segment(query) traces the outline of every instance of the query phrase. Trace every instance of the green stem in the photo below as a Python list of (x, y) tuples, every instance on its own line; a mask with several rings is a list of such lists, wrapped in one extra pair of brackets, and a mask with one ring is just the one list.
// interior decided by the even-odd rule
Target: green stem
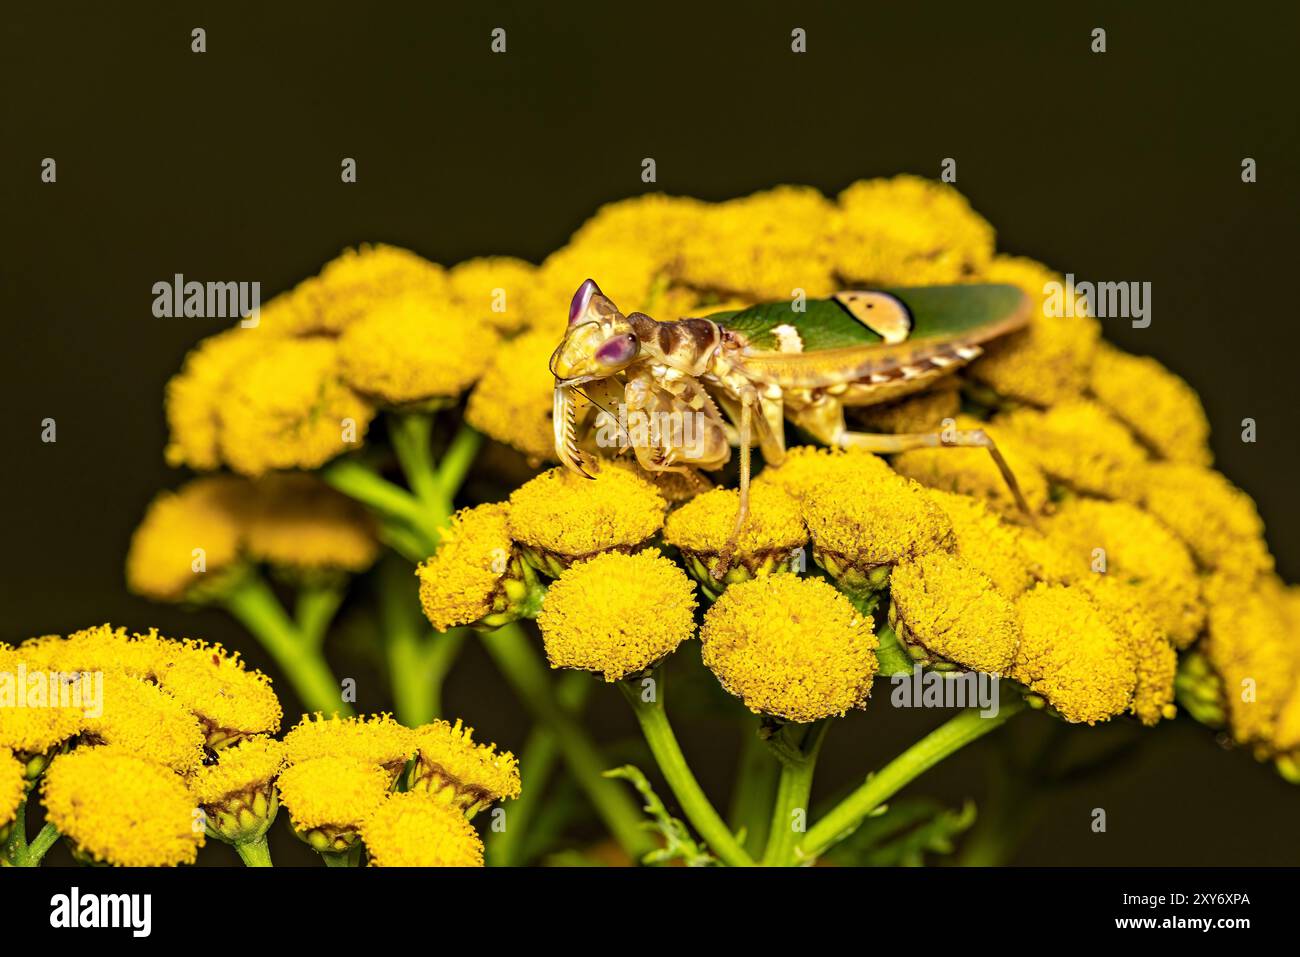
[(682, 752), (669, 722), (664, 705), (664, 675), (661, 669), (654, 673), (656, 685), (653, 701), (644, 701), (640, 688), (625, 681), (618, 684), (632, 708), (655, 760), (691, 824), (717, 857), (731, 866), (751, 866), (754, 862), (716, 811), (699, 785)]
[(440, 524), (436, 516), (430, 516), (421, 501), (408, 491), (386, 480), (358, 459), (351, 457), (341, 457), (328, 464), (318, 473), (322, 479), (336, 489), (400, 525), (416, 536), (423, 552), (421, 559), (436, 551)]
[(380, 565), (378, 576), (381, 625), (396, 713), (399, 721), (410, 727), (417, 727), (437, 718), (441, 710), (441, 690), (443, 682), (464, 643), (466, 632), (461, 628), (444, 633), (431, 633), (418, 604), (417, 593), (409, 565), (391, 556)]
[(296, 625), (304, 643), (310, 648), (319, 649), (322, 645), (326, 635), (345, 593), (337, 583), (307, 583), (299, 589), (295, 605), (295, 615)]
[[(493, 866), (512, 866), (526, 861), (520, 861), (520, 849), (541, 806), (549, 779), (560, 756), (557, 739), (547, 727), (538, 724), (529, 734), (519, 759), (522, 788), (520, 797), (510, 803), (505, 830), (491, 832), (486, 841), (488, 862)], [(554, 694), (558, 704), (568, 713), (578, 717), (594, 684), (591, 676), (577, 671), (566, 671), (557, 682)]]
[(431, 449), (433, 415), (426, 413), (398, 413), (388, 416), (389, 438), (410, 488), (425, 510), (433, 513), (440, 527), (447, 517), (449, 496), (445, 494)]
[(785, 736), (791, 745), (789, 754), (777, 752), (781, 763), (781, 771), (773, 807), (767, 847), (762, 862), (770, 866), (786, 866), (797, 863), (796, 849), (800, 835), (805, 832), (813, 777), (820, 747), (830, 723), (828, 718), (810, 725), (787, 725), (777, 733)]
[(448, 502), (452, 500), (462, 484), (483, 442), (483, 436), (466, 423), (462, 423), (444, 453), (438, 471), (438, 480), (442, 495)]
[(323, 851), (319, 853), (327, 867), (359, 867), (361, 848), (359, 844), (348, 850), (339, 852), (331, 852)]
[(1022, 699), (1002, 700), (997, 716), (983, 717), (977, 709), (965, 710), (913, 745), (880, 770), (870, 776), (810, 829), (795, 852), (801, 860), (812, 860), (854, 831), (864, 818), (918, 776), (965, 746), (996, 729), (1026, 707)]
[(743, 727), (741, 750), (728, 818), (730, 828), (737, 833), (744, 833), (743, 845), (750, 855), (760, 854), (765, 846), (778, 777), (781, 767), (768, 746), (758, 735), (755, 721), (746, 720)]
[(638, 807), (619, 783), (603, 776), (605, 761), (582, 727), (556, 701), (545, 667), (540, 661), (527, 636), (517, 623), (510, 623), (483, 637), (483, 644), (519, 697), (536, 717), (551, 730), (571, 772), (615, 838), (632, 859), (638, 862), (655, 847), (655, 842), (642, 827), (642, 817)]
[(10, 833), (4, 845), (4, 860), (13, 865), (20, 866), (19, 862), (25, 858), (28, 845), (26, 835), (27, 811), (27, 796), (25, 792), (20, 799), (15, 812), (15, 819), (12, 824)]
[(342, 701), (339, 684), (319, 650), (306, 642), (272, 590), (260, 575), (252, 572), (222, 598), (224, 607), (254, 635), (275, 661), (308, 710), (349, 715), (353, 713), (351, 707)]
[(27, 861), (26, 866), (32, 867), (39, 866), (46, 854), (60, 838), (60, 833), (52, 823), (47, 822), (28, 846), (26, 857)]
[(272, 867), (272, 862), (266, 836), (264, 835), (253, 841), (234, 845), (234, 848), (246, 867)]

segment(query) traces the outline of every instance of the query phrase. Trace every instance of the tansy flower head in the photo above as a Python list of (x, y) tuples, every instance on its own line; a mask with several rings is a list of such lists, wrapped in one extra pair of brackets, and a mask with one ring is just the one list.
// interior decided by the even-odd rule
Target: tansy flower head
[(1162, 718), (1174, 718), (1176, 711), (1174, 700), (1174, 681), (1178, 664), (1177, 655), (1164, 630), (1148, 612), (1139, 588), (1110, 575), (1095, 575), (1081, 582), (1115, 632), (1126, 636), (1135, 659), (1136, 683), (1130, 709), (1144, 724), (1154, 725)]
[(1010, 433), (1029, 458), (1053, 480), (1075, 491), (1107, 498), (1125, 498), (1133, 470), (1147, 461), (1147, 454), (1124, 425), (1115, 419), (1099, 404), (1089, 401), (1061, 403), (1045, 412), (1026, 409), (998, 416), (994, 421), (995, 427)]
[(1237, 742), (1253, 744), (1261, 754), (1271, 752), (1276, 733), (1278, 716), (1297, 683), (1300, 666), (1295, 653), (1295, 636), (1277, 590), (1269, 579), (1265, 579), (1241, 588), (1235, 580), (1222, 582), (1215, 590), (1217, 599), (1210, 606), (1209, 627), (1203, 650), (1212, 667), (1221, 679), (1229, 724)]
[(103, 674), (102, 714), (85, 718), (84, 732), (90, 739), (180, 772), (196, 769), (202, 762), (205, 734), (200, 722), (180, 701), (167, 691), (143, 679), (130, 676), (122, 672), (108, 671)]
[(816, 190), (809, 187), (783, 186), (705, 208), (685, 238), (677, 276), (692, 287), (766, 300), (791, 299), (795, 289), (803, 289), (808, 297), (826, 296), (835, 289), (830, 249), (834, 244), (823, 239), (835, 217), (836, 207)]
[(1199, 397), (1189, 385), (1154, 359), (1129, 354), (1103, 343), (1094, 360), (1091, 371), (1090, 391), (1107, 409), (1160, 457), (1201, 466), (1208, 466), (1213, 458), (1209, 448), (1209, 424)]
[(739, 491), (719, 488), (700, 495), (669, 514), (664, 528), (664, 541), (680, 550), (692, 574), (711, 594), (730, 583), (790, 568), (795, 558), (794, 552), (806, 543), (808, 537), (797, 500), (776, 483), (751, 487), (749, 513), (730, 559), (732, 563), (721, 584), (712, 575), (733, 532), (740, 504)]
[(920, 285), (954, 283), (986, 267), (994, 253), (994, 227), (972, 210), (966, 199), (950, 186), (910, 175), (902, 175), (889, 179), (862, 180), (848, 187), (838, 197), (839, 211), (834, 220), (834, 241), (827, 245), (833, 250), (835, 272), (847, 283)]
[[(600, 248), (627, 248), (644, 251), (659, 267), (670, 269), (677, 264), (686, 241), (710, 208), (709, 204), (693, 198), (650, 193), (604, 205), (573, 234), (570, 244), (581, 249)], [(604, 280), (597, 277), (604, 289)]]
[(193, 863), (204, 842), (204, 830), (199, 824), (194, 801), (179, 776), (168, 769), (113, 747), (82, 747), (53, 761), (41, 788), (47, 819), (71, 842), (76, 858), (119, 866), (154, 867)]
[(804, 724), (865, 706), (877, 668), (876, 639), (870, 623), (831, 585), (819, 579), (782, 575), (741, 582), (727, 589), (706, 614), (701, 632), (703, 660), (727, 691), (740, 698), (750, 710)]
[(481, 867), (484, 863), (484, 849), (480, 838), (465, 816), (453, 807), (438, 801), (423, 793), (409, 792), (393, 795), (368, 816), (362, 826), (361, 835), (366, 847), (370, 867)]
[(353, 757), (325, 756), (294, 763), (281, 772), (278, 784), (280, 799), (288, 811), (295, 834), (318, 851), (334, 853), (345, 852), (357, 844), (361, 824), (389, 797), (390, 775), (376, 764)]
[[(24, 668), (30, 673), (50, 669), (43, 656), (30, 654), (26, 645), (14, 649), (0, 643), (0, 747), (9, 748), (23, 764), (28, 781), (34, 781), (45, 768), (53, 752), (81, 731), (85, 722), (85, 708), (54, 706), (48, 695), (34, 698), (30, 682), (19, 682), (20, 668)], [(37, 682), (37, 689), (46, 689), (45, 683)]]
[(1040, 584), (1020, 598), (1017, 605), (1021, 620), (1021, 639), (1010, 675), (1046, 700), (1066, 721), (1095, 724), (1128, 710), (1136, 684), (1136, 661), (1127, 636), (1116, 632), (1083, 590), (1066, 586)]
[(523, 561), (510, 536), (507, 518), (509, 509), (505, 503), (492, 503), (457, 512), (444, 532), (438, 551), (417, 568), (421, 603), (427, 618), (439, 632), (455, 626), (472, 624), (485, 628), (496, 628), (521, 616), (533, 616), (540, 601), (540, 590), (534, 569)]
[(642, 673), (665, 657), (694, 634), (695, 586), (685, 574), (653, 548), (633, 555), (611, 552), (573, 565), (551, 585), (544, 600), (538, 622), (551, 666), (601, 672), (607, 682)]
[(521, 788), (519, 770), (514, 756), (509, 751), (498, 753), (495, 746), (474, 743), (471, 730), (458, 720), (453, 724), (440, 720), (416, 729), (413, 736), (418, 752), (410, 790), (425, 792), (436, 799), (459, 808), (467, 817), (500, 800), (519, 796)]
[(383, 405), (432, 409), (447, 405), (478, 379), (492, 357), (498, 334), (481, 319), (445, 302), (432, 305), (424, 298), (400, 297), (381, 303), (347, 328), (340, 339), (340, 368), (344, 380), (356, 391)]
[(137, 677), (154, 680), (162, 667), (180, 651), (182, 646), (161, 636), (154, 628), (144, 634), (130, 633), (123, 627), (116, 628), (107, 623), (76, 631), (66, 637), (48, 636), (24, 642), (20, 649), (29, 662), (29, 668), (36, 666), (66, 672), (118, 670)]
[(550, 330), (553, 349), (569, 302), (575, 289), (588, 277), (596, 278), (601, 289), (627, 314), (636, 311), (655, 312), (654, 295), (666, 280), (664, 265), (651, 249), (625, 245), (606, 245), (583, 240), (571, 243), (551, 254), (542, 264), (538, 274), (540, 284), (537, 294), (553, 304), (548, 310), (554, 318), (555, 326), (538, 326)]
[(878, 433), (921, 433), (939, 430), (944, 420), (958, 417), (961, 401), (957, 381), (953, 376), (940, 380), (929, 390), (920, 394), (881, 404), (853, 410), (853, 428), (863, 431)]
[(245, 739), (218, 752), (215, 763), (206, 764), (187, 776), (188, 787), (207, 817), (206, 823), (210, 836), (230, 843), (245, 843), (262, 837), (270, 827), (278, 809), (278, 798), (274, 781), (285, 763), (284, 744), (272, 738), (260, 736)]
[[(943, 447), (911, 450), (896, 456), (892, 463), (898, 472), (928, 487), (979, 498), (1010, 521), (1023, 522), (1024, 516), (992, 456), (982, 448)], [(960, 416), (955, 420), (955, 428), (962, 430), (982, 429), (993, 439), (1015, 477), (1030, 509), (1036, 513), (1042, 511), (1048, 499), (1049, 490), (1047, 480), (1033, 458), (1024, 447), (1026, 440), (972, 418)]]
[(287, 762), (294, 764), (324, 756), (353, 758), (383, 769), (393, 782), (399, 776), (415, 749), (412, 732), (387, 714), (341, 718), (336, 716), (326, 717), (318, 715), (304, 715), (300, 722), (285, 735), (284, 742)]
[(654, 487), (625, 468), (602, 467), (591, 480), (560, 467), (543, 473), (511, 493), (508, 521), (512, 537), (520, 544), (526, 557), (538, 570), (555, 577), (572, 562), (609, 550), (631, 550), (643, 544), (662, 527), (666, 503)]
[(891, 474), (888, 478), (865, 485), (850, 475), (834, 475), (814, 484), (803, 497), (803, 515), (812, 539), (814, 560), (845, 588), (864, 595), (883, 587), (893, 564), (930, 551), (952, 547), (952, 525), (946, 514), (926, 496), (920, 486)]
[(318, 275), (302, 282), (292, 293), (293, 312), (284, 321), (267, 323), (280, 331), (295, 335), (338, 334), (380, 306), (396, 298), (419, 297), (432, 305), (446, 300), (448, 293), (446, 277), (442, 268), (407, 250), (382, 244), (375, 244), (347, 250), (326, 265)]
[(524, 454), (534, 465), (554, 458), (554, 432), (551, 421), (555, 381), (549, 369), (549, 361), (560, 333), (544, 327), (497, 346), (495, 355), (470, 395), (466, 409), (466, 420), (476, 429)]
[(859, 486), (863, 494), (883, 482), (897, 481), (897, 476), (883, 459), (876, 455), (858, 450), (845, 450), (815, 446), (799, 446), (788, 449), (782, 463), (777, 467), (767, 466), (754, 481), (754, 485), (777, 485), (800, 500), (821, 481), (834, 478), (842, 478)]
[(317, 338), (304, 340), (288, 339), (271, 340), (242, 366), (240, 375), (231, 381), (219, 408), (220, 440), (223, 459), (234, 470), (254, 477), (276, 469), (315, 469), (341, 453), (358, 447), (374, 414), (373, 407), (345, 385), (338, 371), (338, 345), (333, 341)]
[(237, 654), (229, 654), (220, 646), (190, 640), (184, 643), (174, 659), (166, 663), (158, 675), (159, 685), (174, 696), (203, 723), (208, 747), (219, 748), (245, 737), (279, 731), (282, 709), (268, 678), (259, 671), (248, 671)]
[(132, 591), (157, 601), (199, 600), (221, 591), (238, 573), (250, 488), (249, 482), (229, 475), (195, 479), (174, 492), (162, 492), (154, 499), (132, 537), (126, 564), (127, 584)]
[(1000, 593), (1012, 600), (1034, 584), (1033, 561), (1024, 546), (1025, 531), (1004, 521), (981, 500), (970, 496), (934, 490), (929, 493), (930, 497), (947, 515), (952, 525), (957, 554), (980, 572), (987, 576)]
[(25, 794), (27, 784), (24, 765), (9, 748), (0, 746), (0, 844), (7, 840), (17, 816), (17, 810)]
[(959, 557), (943, 552), (933, 552), (896, 565), (891, 577), (890, 623), (903, 645), (917, 662), (942, 670), (965, 669), (1004, 675), (1012, 663), (1019, 643), (1020, 628), (1014, 604), (995, 589), (987, 577)]
[[(1014, 284), (1020, 287), (1034, 304), (1029, 327), (989, 344), (984, 355), (969, 367), (969, 376), (999, 396), (1036, 406), (1049, 406), (1079, 397), (1088, 383), (1089, 369), (1100, 338), (1100, 326), (1096, 319), (1086, 315), (1086, 301), (1078, 296), (1072, 304), (1065, 301), (1063, 277), (1029, 259), (999, 256), (978, 277), (978, 282)], [(1057, 283), (1062, 290), (1060, 297), (1052, 297), (1047, 289), (1049, 283)]]
[[(453, 267), (447, 274), (449, 292), (465, 316), (507, 334), (517, 332), (527, 327), (554, 328), (550, 320), (564, 313), (558, 310), (552, 315), (547, 314), (546, 309), (552, 299), (538, 290), (537, 267), (523, 260), (506, 256), (493, 256), (467, 260)], [(486, 359), (489, 350), (483, 349)]]
[(1154, 463), (1133, 473), (1133, 487), (1125, 497), (1135, 497), (1144, 508), (1177, 534), (1190, 548), (1198, 563), (1204, 568), (1231, 573), (1246, 580), (1273, 570), (1273, 560), (1264, 541), (1264, 526), (1253, 500), (1221, 474), (1211, 469), (1188, 464)]
[(1178, 647), (1186, 647), (1197, 637), (1204, 619), (1204, 609), (1200, 599), (1200, 585), (1193, 560), (1185, 546), (1154, 517), (1127, 503), (1079, 499), (1064, 502), (1048, 526), (1054, 538), (1072, 548), (1080, 577), (1100, 572), (1139, 587), (1142, 603), (1161, 628)]
[(235, 328), (204, 339), (187, 355), (182, 370), (167, 383), (165, 405), (170, 437), (165, 454), (166, 462), (173, 467), (187, 466), (198, 471), (214, 470), (222, 464), (219, 441), (218, 409), (225, 400), (228, 379), (264, 348), (271, 335), (265, 328)]
[(379, 549), (373, 520), (365, 509), (309, 474), (275, 473), (256, 480), (245, 527), (247, 553), (250, 557), (292, 571), (298, 576), (338, 571), (356, 573), (366, 570), (376, 559)]

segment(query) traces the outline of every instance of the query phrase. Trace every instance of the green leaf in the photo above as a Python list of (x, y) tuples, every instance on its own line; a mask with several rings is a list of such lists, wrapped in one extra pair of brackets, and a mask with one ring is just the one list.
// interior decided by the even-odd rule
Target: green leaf
[(688, 866), (713, 866), (719, 862), (697, 843), (683, 822), (671, 816), (643, 773), (635, 766), (629, 764), (603, 772), (605, 777), (625, 780), (632, 784), (641, 796), (644, 803), (644, 809), (650, 819), (643, 824), (646, 829), (661, 835), (664, 840), (664, 846), (651, 851), (643, 857), (642, 862), (648, 865), (661, 865), (680, 860)]

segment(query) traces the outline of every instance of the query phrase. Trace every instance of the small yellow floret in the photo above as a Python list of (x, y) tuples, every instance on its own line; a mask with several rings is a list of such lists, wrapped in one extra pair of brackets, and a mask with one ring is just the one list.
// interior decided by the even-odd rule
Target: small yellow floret
[(380, 551), (373, 519), (364, 508), (309, 474), (273, 473), (262, 477), (254, 483), (254, 496), (248, 511), (246, 527), (246, 547), (250, 557), (273, 565), (300, 570), (339, 570), (358, 574), (371, 566)]
[(1145, 724), (1154, 725), (1162, 718), (1173, 718), (1176, 712), (1174, 701), (1174, 681), (1178, 665), (1177, 654), (1166, 632), (1148, 611), (1139, 588), (1108, 575), (1095, 575), (1081, 583), (1116, 633), (1127, 635), (1136, 662), (1136, 683), (1130, 711)]
[(1090, 387), (1094, 396), (1161, 458), (1203, 466), (1210, 465), (1213, 456), (1208, 446), (1210, 429), (1203, 406), (1196, 392), (1182, 379), (1171, 372), (1155, 359), (1133, 355), (1103, 344), (1092, 364)]
[(1255, 744), (1262, 749), (1270, 749), (1276, 736), (1278, 716), (1296, 686), (1300, 668), (1295, 651), (1296, 637), (1272, 578), (1265, 576), (1246, 589), (1224, 583), (1216, 592), (1217, 599), (1210, 607), (1208, 634), (1202, 648), (1223, 683), (1225, 703), (1233, 736), (1238, 742)]
[(952, 525), (946, 514), (928, 497), (920, 486), (894, 476), (887, 480), (865, 483), (856, 476), (841, 473), (814, 483), (803, 496), (803, 513), (819, 562), (824, 555), (859, 569), (890, 565), (925, 552), (950, 548), (952, 543)]
[(112, 747), (82, 747), (55, 760), (47, 772), (41, 790), (48, 820), (77, 847), (79, 853), (94, 861), (120, 866), (154, 867), (193, 863), (206, 838), (193, 799), (179, 776), (163, 767)]
[(290, 295), (291, 306), (283, 317), (263, 318), (267, 325), (279, 331), (296, 335), (338, 334), (382, 305), (396, 298), (419, 296), (431, 304), (444, 302), (448, 294), (446, 275), (441, 267), (408, 250), (383, 244), (375, 244), (347, 250), (326, 265), (319, 274), (300, 283)]
[(507, 520), (509, 507), (503, 503), (491, 503), (458, 512), (451, 520), (437, 552), (418, 567), (420, 601), (426, 616), (438, 631), (479, 621), (493, 610), (494, 599), (508, 568), (513, 546)]
[(740, 698), (750, 710), (806, 723), (865, 706), (878, 664), (874, 651), (878, 644), (869, 619), (863, 617), (844, 596), (824, 580), (783, 575), (758, 578), (730, 586), (706, 614), (701, 632), (703, 660), (727, 691)]
[(119, 672), (105, 672), (102, 681), (102, 715), (86, 717), (85, 733), (93, 739), (183, 773), (197, 768), (203, 760), (204, 730), (198, 719), (175, 697), (166, 690), (144, 680)]
[(207, 584), (219, 585), (219, 574), (234, 566), (239, 558), (246, 525), (247, 503), (251, 496), (251, 486), (246, 480), (229, 476), (194, 479), (174, 492), (162, 492), (153, 500), (132, 537), (126, 563), (127, 584), (132, 591), (157, 601), (176, 602)]
[(18, 807), (26, 792), (26, 778), (24, 764), (16, 758), (12, 750), (7, 747), (0, 746), (0, 835), (6, 834), (10, 826), (16, 819)]
[(495, 356), (471, 392), (466, 409), (466, 419), (475, 428), (496, 440), (514, 447), (535, 463), (555, 460), (555, 443), (551, 417), (553, 406), (555, 380), (549, 369), (549, 361), (563, 331), (561, 327), (554, 331), (546, 328), (524, 334), (497, 347)]
[(695, 586), (679, 567), (651, 549), (633, 555), (611, 552), (572, 565), (550, 586), (537, 620), (551, 666), (599, 672), (610, 682), (645, 671), (694, 635)]
[(1020, 627), (1015, 608), (1011, 601), (995, 590), (989, 579), (961, 558), (944, 552), (934, 552), (899, 564), (891, 575), (890, 592), (898, 623), (903, 627), (898, 636), (908, 643), (914, 642), (939, 658), (973, 670), (1000, 675), (1006, 673), (1014, 658), (1020, 640)]
[(391, 775), (399, 772), (415, 750), (412, 731), (394, 720), (390, 714), (381, 714), (342, 718), (336, 716), (306, 715), (284, 737), (286, 760), (293, 764), (325, 756), (353, 758), (387, 770)]
[(492, 256), (467, 260), (453, 267), (447, 274), (449, 292), (461, 310), (459, 314), (508, 334), (530, 327), (557, 329), (565, 314), (558, 309), (552, 316), (546, 311), (552, 300), (538, 290), (539, 279), (537, 267), (523, 260), (505, 256)]
[[(80, 732), (85, 725), (85, 712), (92, 703), (89, 698), (78, 699), (71, 694), (74, 689), (69, 685), (67, 701), (69, 706), (51, 706), (48, 682), (40, 681), (33, 686), (29, 677), (36, 672), (65, 671), (60, 667), (51, 663), (48, 656), (26, 644), (15, 649), (0, 643), (0, 747), (6, 747), (17, 753), (22, 761), (40, 758)], [(20, 685), (20, 669), (26, 669), (28, 680)], [(85, 707), (73, 706), (79, 699)], [(36, 767), (36, 772), (44, 765), (41, 760)], [(61, 702), (64, 692), (59, 690)]]
[(514, 755), (508, 751), (497, 752), (495, 744), (479, 744), (473, 740), (471, 728), (465, 727), (458, 718), (454, 724), (444, 721), (436, 721), (415, 729), (412, 736), (417, 750), (418, 763), (411, 788), (442, 795), (470, 814), (491, 803), (518, 797), (521, 791), (520, 773)]
[(289, 813), (294, 828), (301, 833), (319, 829), (353, 831), (386, 800), (389, 793), (390, 777), (383, 769), (372, 763), (352, 757), (338, 756), (323, 756), (292, 764), (281, 772), (278, 783), (280, 798)]
[(947, 515), (952, 524), (957, 554), (989, 578), (995, 587), (1008, 598), (1014, 599), (1034, 584), (1034, 566), (1030, 555), (1024, 547), (1025, 530), (1004, 521), (980, 499), (965, 495), (933, 490), (928, 494)]
[(1020, 598), (1017, 605), (1021, 620), (1021, 640), (1010, 676), (1042, 696), (1067, 721), (1094, 724), (1122, 713), (1130, 707), (1136, 683), (1136, 660), (1127, 636), (1116, 633), (1085, 591), (1067, 586), (1041, 584)]
[(242, 740), (232, 746), (218, 751), (218, 762), (200, 767), (188, 776), (187, 783), (196, 800), (203, 805), (220, 804), (228, 798), (266, 787), (279, 773), (285, 764), (285, 749), (282, 742), (266, 736), (258, 736)]
[(606, 466), (591, 480), (563, 468), (548, 470), (517, 489), (510, 497), (509, 525), (513, 539), (536, 549), (571, 561), (615, 548), (632, 548), (646, 541), (662, 527), (666, 503), (653, 486), (626, 469)]
[(497, 340), (497, 333), (483, 321), (446, 302), (431, 304), (423, 298), (402, 297), (380, 304), (346, 329), (339, 341), (341, 376), (353, 389), (381, 403), (396, 406), (455, 398), (477, 380), (493, 356)]
[(161, 668), (158, 677), (160, 685), (174, 696), (201, 720), (205, 728), (210, 746), (219, 747), (228, 742), (242, 737), (279, 731), (282, 714), (281, 705), (266, 675), (259, 671), (248, 671), (237, 653), (228, 653), (219, 645), (211, 645), (198, 641), (184, 642), (176, 656)]
[[(798, 501), (776, 483), (752, 485), (750, 494), (749, 513), (736, 544), (737, 554), (745, 556), (778, 552), (788, 554), (805, 543), (808, 536), (801, 517)], [(664, 541), (686, 551), (707, 555), (720, 553), (733, 533), (740, 504), (739, 491), (732, 489), (717, 488), (697, 496), (668, 515), (664, 530)]]
[(1115, 419), (1099, 404), (1089, 401), (1061, 403), (1045, 412), (1026, 409), (999, 416), (994, 421), (995, 427), (1010, 433), (1024, 452), (1049, 477), (1075, 491), (1110, 498), (1124, 498), (1131, 484), (1133, 470), (1147, 463), (1148, 455), (1124, 425)]
[(475, 829), (457, 810), (424, 794), (408, 792), (393, 795), (372, 813), (362, 825), (361, 834), (368, 853), (369, 865), (379, 867), (481, 867), (484, 863), (484, 847)]
[(218, 411), (227, 399), (227, 384), (232, 375), (263, 350), (272, 336), (265, 328), (246, 329), (236, 328), (202, 339), (186, 357), (182, 369), (167, 383), (165, 405), (170, 438), (165, 453), (166, 462), (173, 467), (187, 466), (200, 471), (214, 470), (222, 464), (219, 441), (220, 432)]
[(20, 648), (24, 655), (36, 660), (42, 667), (66, 672), (119, 670), (134, 676), (154, 680), (162, 667), (180, 651), (182, 646), (160, 635), (155, 628), (144, 634), (130, 633), (123, 627), (116, 628), (107, 623), (76, 631), (65, 638), (47, 636), (25, 642)]
[(344, 384), (338, 370), (338, 345), (329, 339), (274, 339), (241, 367), (239, 375), (232, 379), (219, 408), (221, 450), (224, 462), (237, 472), (253, 476), (277, 469), (315, 469), (343, 452), (358, 448), (374, 413), (373, 407)]

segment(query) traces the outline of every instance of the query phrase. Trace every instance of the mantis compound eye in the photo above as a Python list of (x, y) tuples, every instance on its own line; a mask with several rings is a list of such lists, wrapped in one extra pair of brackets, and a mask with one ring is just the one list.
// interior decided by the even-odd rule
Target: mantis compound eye
[(606, 341), (596, 350), (595, 357), (598, 362), (607, 366), (621, 366), (631, 361), (638, 352), (638, 342), (635, 335), (628, 333), (617, 336)]

